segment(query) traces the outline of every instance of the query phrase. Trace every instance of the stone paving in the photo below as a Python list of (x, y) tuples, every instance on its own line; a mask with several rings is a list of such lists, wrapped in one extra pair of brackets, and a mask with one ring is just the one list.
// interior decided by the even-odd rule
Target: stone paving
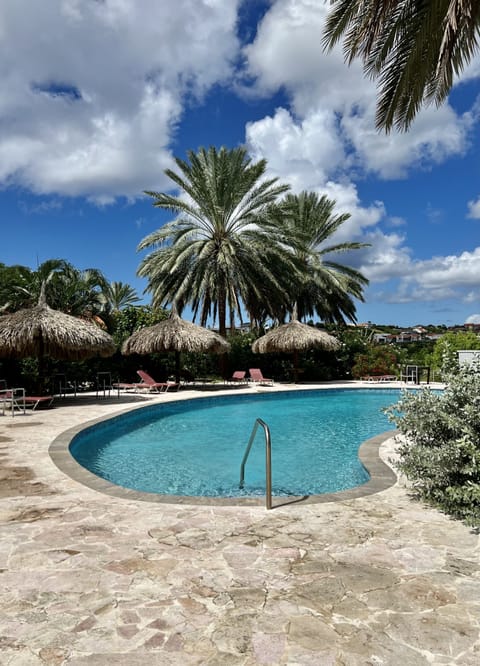
[[(156, 665), (261, 666), (414, 666), (426, 664), (480, 665), (480, 537), (473, 530), (410, 498), (404, 479), (377, 494), (334, 502), (285, 505), (267, 512), (264, 506), (211, 506), (146, 502), (107, 495), (79, 483), (62, 472), (51, 460), (47, 449), (60, 433), (88, 420), (117, 412), (148, 398), (133, 395), (90, 402), (79, 398), (74, 404), (57, 403), (54, 409), (0, 417), (0, 665), (5, 666)], [(391, 438), (380, 447), (384, 461), (394, 455), (395, 441)], [(194, 395), (193, 391), (147, 399), (168, 400)]]

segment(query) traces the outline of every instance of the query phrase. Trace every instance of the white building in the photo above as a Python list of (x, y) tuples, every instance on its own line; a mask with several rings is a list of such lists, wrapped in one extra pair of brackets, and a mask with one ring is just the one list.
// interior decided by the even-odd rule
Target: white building
[(470, 365), (475, 361), (480, 364), (480, 350), (458, 350), (458, 359), (460, 364), (466, 363)]

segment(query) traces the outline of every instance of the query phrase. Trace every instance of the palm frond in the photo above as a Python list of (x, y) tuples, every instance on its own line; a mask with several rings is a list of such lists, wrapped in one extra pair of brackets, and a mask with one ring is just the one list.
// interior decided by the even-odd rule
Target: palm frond
[(478, 35), (480, 27), (480, 3), (475, 0), (360, 0), (332, 0), (333, 9), (327, 20), (323, 41), (326, 48), (330, 49), (343, 38), (345, 60), (350, 63), (357, 57), (363, 61), (365, 74), (377, 80), (379, 94), (376, 119), (377, 127), (390, 131), (394, 125), (402, 130), (407, 130), (422, 106), (431, 103), (439, 105), (446, 99), (452, 87), (455, 75), (459, 75), (478, 50)]

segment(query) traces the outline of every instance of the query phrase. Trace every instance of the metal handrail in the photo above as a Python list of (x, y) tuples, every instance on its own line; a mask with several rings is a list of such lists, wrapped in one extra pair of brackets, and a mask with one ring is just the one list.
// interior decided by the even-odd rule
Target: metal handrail
[(266, 465), (266, 507), (268, 510), (272, 508), (272, 486), (271, 463), (271, 439), (269, 427), (262, 419), (257, 418), (254, 425), (241, 465), (240, 476), (240, 482), (239, 486), (242, 490), (244, 486), (244, 475), (245, 465), (248, 457), (259, 425), (263, 426), (265, 437)]

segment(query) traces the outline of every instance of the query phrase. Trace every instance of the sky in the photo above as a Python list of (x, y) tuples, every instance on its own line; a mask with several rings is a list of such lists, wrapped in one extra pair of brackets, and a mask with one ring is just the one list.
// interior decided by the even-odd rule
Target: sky
[(163, 172), (200, 147), (245, 146), (252, 160), (267, 159), (268, 175), (290, 185), (292, 192), (313, 191), (336, 200), (335, 212), (351, 214), (332, 241), (360, 241), (371, 245), (338, 258), (361, 271), (370, 280), (363, 303), (357, 302), (357, 321), (399, 325), (480, 323), (480, 55), (475, 57), (456, 82), (445, 105), (424, 107), (407, 133), (380, 133), (375, 128), (376, 84), (364, 76), (360, 62), (347, 66), (340, 46), (327, 54), (322, 47), (322, 32), (330, 3), (313, 0), (1, 0), (0, 17), (0, 262), (35, 267), (50, 258), (66, 259), (79, 269), (100, 268), (109, 280), (131, 284), (147, 304), (146, 281), (135, 276), (143, 254), (136, 249), (142, 239), (172, 218), (168, 213), (155, 209), (143, 190), (171, 191), (172, 183)]

